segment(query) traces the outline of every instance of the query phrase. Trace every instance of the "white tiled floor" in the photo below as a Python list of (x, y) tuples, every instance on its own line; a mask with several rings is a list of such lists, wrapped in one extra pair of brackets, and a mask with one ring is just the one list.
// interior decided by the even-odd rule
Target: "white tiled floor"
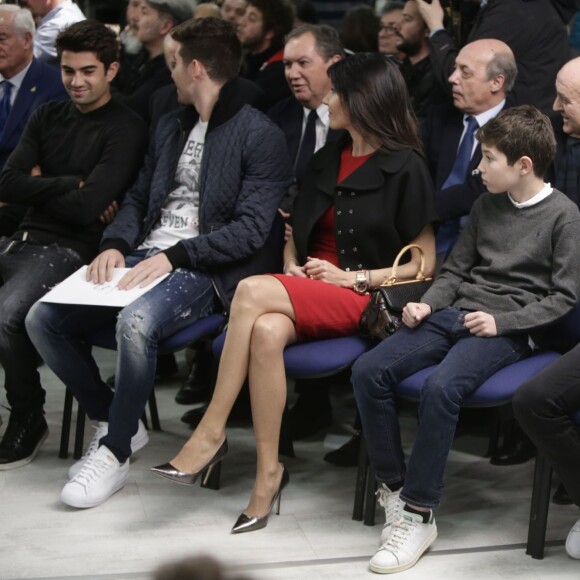
[[(247, 500), (252, 485), (254, 454), (252, 435), (248, 426), (229, 429), (230, 453), (223, 465), (221, 491), (174, 485), (150, 474), (148, 467), (167, 461), (190, 433), (178, 419), (185, 410), (172, 401), (181, 376), (156, 388), (164, 432), (151, 434), (151, 443), (137, 455), (131, 468), (130, 483), (103, 506), (81, 512), (60, 504), (59, 497), (70, 462), (57, 458), (64, 388), (44, 366), (41, 371), (48, 393), (47, 416), (51, 434), (36, 460), (26, 468), (0, 473), (0, 579), (32, 578), (103, 579), (146, 579), (161, 562), (199, 553), (210, 553), (256, 579), (374, 578), (366, 565), (377, 544), (380, 526), (366, 527), (351, 519), (355, 469), (334, 468), (321, 459), (337, 436), (319, 437), (295, 444), (297, 458), (286, 460), (292, 479), (282, 498), (282, 515), (272, 517), (267, 528), (259, 532), (234, 536), (228, 532)], [(567, 558), (561, 541), (580, 514), (575, 508), (551, 506), (548, 534), (549, 546), (542, 562), (524, 555), (533, 463), (507, 468), (493, 467), (481, 456), (487, 443), (484, 437), (459, 437), (448, 464), (445, 499), (437, 514), (439, 537), (432, 550), (412, 569), (402, 574), (405, 579), (515, 579), (559, 580), (580, 578), (580, 562)], [(100, 351), (98, 355), (104, 377), (113, 373), (113, 354)], [(413, 421), (410, 416), (404, 440), (412, 442)], [(343, 423), (333, 427), (334, 433), (346, 432)]]

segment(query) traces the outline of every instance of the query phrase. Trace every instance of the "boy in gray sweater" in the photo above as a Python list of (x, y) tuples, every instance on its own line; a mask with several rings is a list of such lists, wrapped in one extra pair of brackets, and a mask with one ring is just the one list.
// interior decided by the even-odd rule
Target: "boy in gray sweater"
[[(530, 355), (532, 344), (541, 340), (541, 329), (559, 319), (574, 308), (580, 294), (580, 257), (576, 247), (580, 236), (580, 213), (574, 202), (542, 180), (555, 154), (556, 143), (548, 118), (529, 105), (505, 110), (477, 131), (476, 137), (482, 145), (483, 158), (478, 168), (489, 193), (483, 194), (474, 205), (468, 223), (437, 278), (420, 303), (408, 303), (403, 312), (404, 328), (358, 359), (353, 369), (352, 380), (370, 457), (379, 485), (379, 501), (385, 508), (387, 520), (381, 536), (382, 546), (370, 561), (370, 568), (377, 573), (393, 573), (412, 567), (438, 534), (432, 510), (440, 503), (445, 465), (452, 443), (461, 402), (498, 370)], [(436, 370), (427, 378), (421, 392), (419, 428), (409, 462), (405, 465), (394, 398), (395, 388), (400, 381), (419, 370), (438, 363)]]

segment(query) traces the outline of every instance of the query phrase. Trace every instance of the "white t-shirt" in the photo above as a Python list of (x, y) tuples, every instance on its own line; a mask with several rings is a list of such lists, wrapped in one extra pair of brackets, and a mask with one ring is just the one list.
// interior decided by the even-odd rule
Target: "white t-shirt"
[(159, 219), (154, 226), (146, 239), (138, 249), (145, 249), (156, 248), (164, 250), (183, 240), (199, 235), (199, 176), (205, 139), (208, 123), (199, 121), (190, 133), (185, 146), (178, 162), (175, 178), (175, 187), (167, 197)]

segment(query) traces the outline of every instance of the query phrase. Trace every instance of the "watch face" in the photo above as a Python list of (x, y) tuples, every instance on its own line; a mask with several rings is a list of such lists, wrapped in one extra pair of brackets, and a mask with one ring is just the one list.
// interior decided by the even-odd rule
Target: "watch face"
[(356, 292), (363, 293), (367, 290), (368, 284), (366, 277), (364, 273), (365, 272), (357, 272), (355, 284), (355, 290)]

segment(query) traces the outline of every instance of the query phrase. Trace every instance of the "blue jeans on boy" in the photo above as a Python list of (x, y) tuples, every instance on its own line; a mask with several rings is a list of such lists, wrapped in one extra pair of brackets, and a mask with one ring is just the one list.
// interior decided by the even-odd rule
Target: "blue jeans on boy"
[(46, 245), (0, 238), (0, 363), (4, 370), (7, 399), (13, 414), (22, 415), (33, 413), (42, 413), (45, 400), (45, 393), (41, 386), (37, 365), (38, 357), (25, 329), (25, 318), (31, 306), (53, 286), (60, 282), (82, 266), (84, 260), (74, 251), (56, 244)]
[[(37, 303), (30, 311), (26, 324), (31, 339), (50, 368), (70, 390), (91, 419), (109, 422), (108, 433), (101, 441), (123, 462), (131, 455), (130, 441), (136, 431), (154, 384), (156, 366), (157, 346), (160, 341), (216, 310), (217, 300), (210, 276), (206, 273), (184, 269), (177, 269), (155, 287), (121, 310), (110, 307)], [(93, 330), (115, 324), (116, 318), (117, 362), (114, 393), (102, 379), (91, 353), (91, 346), (82, 339)], [(131, 267), (156, 251), (135, 251), (126, 258), (126, 266)]]
[[(403, 328), (357, 360), (353, 368), (352, 382), (370, 458), (378, 481), (387, 484), (405, 481), (400, 495), (403, 501), (420, 507), (433, 508), (440, 504), (445, 466), (452, 444), (461, 402), (498, 370), (529, 355), (528, 336), (522, 334), (484, 338), (473, 336), (464, 325), (465, 310), (448, 308), (431, 315), (415, 329)], [(407, 470), (405, 465), (395, 401), (396, 385), (405, 378), (422, 369), (436, 364), (437, 368), (426, 380), (421, 391), (419, 410), (419, 426)]]

